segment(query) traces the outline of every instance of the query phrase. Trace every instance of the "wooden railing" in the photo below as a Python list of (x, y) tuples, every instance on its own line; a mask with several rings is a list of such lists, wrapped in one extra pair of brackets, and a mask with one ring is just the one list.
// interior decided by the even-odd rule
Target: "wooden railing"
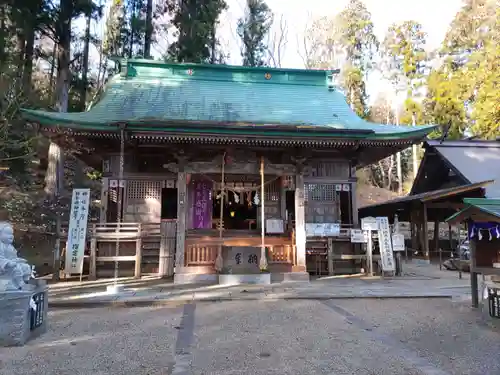
[(186, 267), (191, 266), (210, 266), (215, 265), (215, 261), (217, 256), (218, 249), (218, 245), (210, 244), (187, 244), (185, 251), (185, 263), (184, 261)]
[(269, 250), (269, 264), (290, 264), (295, 265), (295, 245), (286, 244), (281, 246), (272, 246)]
[[(96, 266), (96, 262), (135, 262), (134, 277), (141, 277), (143, 241), (158, 241), (161, 250), (162, 246), (167, 246), (167, 242), (175, 239), (175, 232), (176, 221), (169, 222), (141, 223), (92, 223), (88, 225), (87, 232), (87, 240), (90, 245), (90, 256), (89, 277), (95, 280), (97, 271)], [(108, 244), (115, 243), (135, 243), (135, 255), (98, 255), (98, 243)], [(63, 242), (67, 242), (68, 230), (68, 226), (61, 227), (61, 237)], [(166, 227), (162, 230), (162, 226), (172, 226), (172, 228)]]
[[(87, 238), (96, 238), (101, 241), (104, 241), (108, 240), (113, 242), (117, 240), (134, 240), (140, 237), (157, 237), (161, 236), (161, 227), (162, 223), (157, 222), (151, 223), (130, 223), (126, 222), (120, 223), (115, 223), (92, 223), (88, 225), (87, 232)], [(67, 238), (68, 234), (68, 226), (63, 226), (61, 229), (61, 237)]]

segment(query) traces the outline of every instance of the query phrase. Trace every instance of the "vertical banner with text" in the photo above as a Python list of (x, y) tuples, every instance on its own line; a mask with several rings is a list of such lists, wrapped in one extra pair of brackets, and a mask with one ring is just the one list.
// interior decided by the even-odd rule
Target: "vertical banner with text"
[(194, 189), (193, 193), (194, 197), (193, 201), (193, 205), (194, 210), (193, 215), (193, 223), (192, 225), (193, 229), (210, 229), (212, 225), (212, 202), (210, 198), (212, 187), (212, 181), (199, 180), (194, 182)]
[(377, 217), (378, 233), (379, 244), (381, 260), (382, 270), (386, 272), (394, 272), (395, 268), (393, 252), (389, 222), (387, 217)]
[(87, 222), (89, 213), (90, 197), (90, 189), (73, 189), (70, 218), (68, 230), (68, 237), (66, 245), (65, 272), (68, 275), (81, 273), (83, 269), (84, 251), (85, 251), (87, 228)]

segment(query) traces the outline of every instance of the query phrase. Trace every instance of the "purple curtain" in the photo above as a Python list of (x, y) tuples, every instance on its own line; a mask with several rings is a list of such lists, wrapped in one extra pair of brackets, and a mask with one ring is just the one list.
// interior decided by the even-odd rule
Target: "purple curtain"
[(192, 214), (193, 219), (192, 228), (195, 229), (210, 229), (212, 224), (212, 202), (211, 198), (212, 182), (205, 180), (196, 180), (192, 183), (194, 184), (193, 191), (193, 216)]

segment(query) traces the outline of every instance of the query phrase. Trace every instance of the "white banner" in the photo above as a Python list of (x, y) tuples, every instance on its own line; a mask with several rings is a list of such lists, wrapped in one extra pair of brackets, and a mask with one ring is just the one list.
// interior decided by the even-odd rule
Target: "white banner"
[(382, 267), (382, 271), (391, 272), (395, 271), (395, 265), (392, 246), (391, 236), (388, 218), (386, 217), (377, 217), (378, 232), (378, 236)]
[(65, 273), (68, 275), (81, 273), (83, 269), (83, 263), (85, 247), (86, 243), (87, 225), (90, 201), (90, 189), (75, 189), (73, 190), (67, 243), (66, 244), (65, 269)]

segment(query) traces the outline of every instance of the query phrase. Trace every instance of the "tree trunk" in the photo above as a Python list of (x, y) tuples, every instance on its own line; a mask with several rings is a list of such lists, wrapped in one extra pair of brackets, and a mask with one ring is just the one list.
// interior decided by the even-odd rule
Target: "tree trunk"
[(129, 45), (128, 58), (132, 58), (133, 56), (133, 51), (135, 32), (135, 25), (132, 21), (136, 16), (136, 0), (132, 0), (132, 14), (130, 15), (131, 19), (130, 26), (129, 24), (130, 30), (130, 36)]
[[(71, 35), (71, 21), (73, 10), (73, 0), (61, 0), (60, 5), (58, 32), (57, 71), (56, 100), (56, 108), (61, 112), (67, 112), (68, 106), (68, 94), (70, 82), (70, 57)], [(59, 280), (60, 246), (60, 238), (61, 216), (57, 209), (59, 203), (57, 199), (62, 193), (64, 186), (64, 163), (63, 152), (59, 146), (52, 141), (49, 148), (49, 155), (47, 172), (46, 177), (46, 191), (54, 207), (54, 212), (56, 219), (56, 245), (54, 251), (54, 267), (53, 279)]]
[[(22, 66), (25, 56), (25, 47), (26, 41), (24, 31), (25, 26), (23, 22), (23, 24), (18, 31), (16, 37), (16, 45), (17, 59), (18, 59), (15, 63)], [(17, 82), (15, 82), (16, 92), (17, 93), (21, 92), (22, 87), (23, 73), (23, 69), (19, 69), (17, 73)]]
[(24, 60), (24, 64), (22, 77), (23, 81), (23, 92), (25, 97), (29, 96), (31, 92), (32, 77), (33, 67), (33, 59), (35, 36), (35, 32), (34, 25), (35, 21), (34, 17), (27, 23), (26, 34), (27, 38), (26, 40)]
[(148, 59), (151, 58), (151, 46), (152, 42), (153, 26), (152, 22), (153, 8), (153, 1), (151, 0), (147, 0), (146, 21), (145, 39), (144, 50), (144, 57)]
[(68, 106), (68, 96), (70, 81), (70, 65), (71, 19), (73, 8), (73, 4), (72, 0), (62, 0), (60, 5), (59, 30), (58, 40), (57, 63), (56, 102), (56, 107), (59, 112), (67, 112)]
[(52, 62), (50, 71), (49, 86), (49, 92), (48, 96), (50, 101), (51, 106), (53, 102), (54, 77), (55, 73), (57, 64), (56, 63), (57, 43), (54, 42), (53, 46), (52, 57)]
[[(412, 147), (413, 175), (414, 179), (416, 179), (418, 171), (418, 155), (417, 146), (415, 143)], [(416, 118), (415, 113), (412, 113), (412, 122), (413, 126), (416, 126)]]
[(6, 53), (7, 51), (5, 50), (7, 33), (6, 24), (6, 18), (5, 5), (1, 5), (0, 8), (0, 68), (2, 72), (3, 70), (3, 66), (5, 62), (6, 58)]
[(88, 86), (88, 81), (89, 59), (90, 34), (91, 20), (91, 13), (86, 15), (86, 25), (85, 34), (83, 55), (82, 74), (82, 85), (80, 95), (80, 111), (84, 111), (86, 107), (86, 103)]

